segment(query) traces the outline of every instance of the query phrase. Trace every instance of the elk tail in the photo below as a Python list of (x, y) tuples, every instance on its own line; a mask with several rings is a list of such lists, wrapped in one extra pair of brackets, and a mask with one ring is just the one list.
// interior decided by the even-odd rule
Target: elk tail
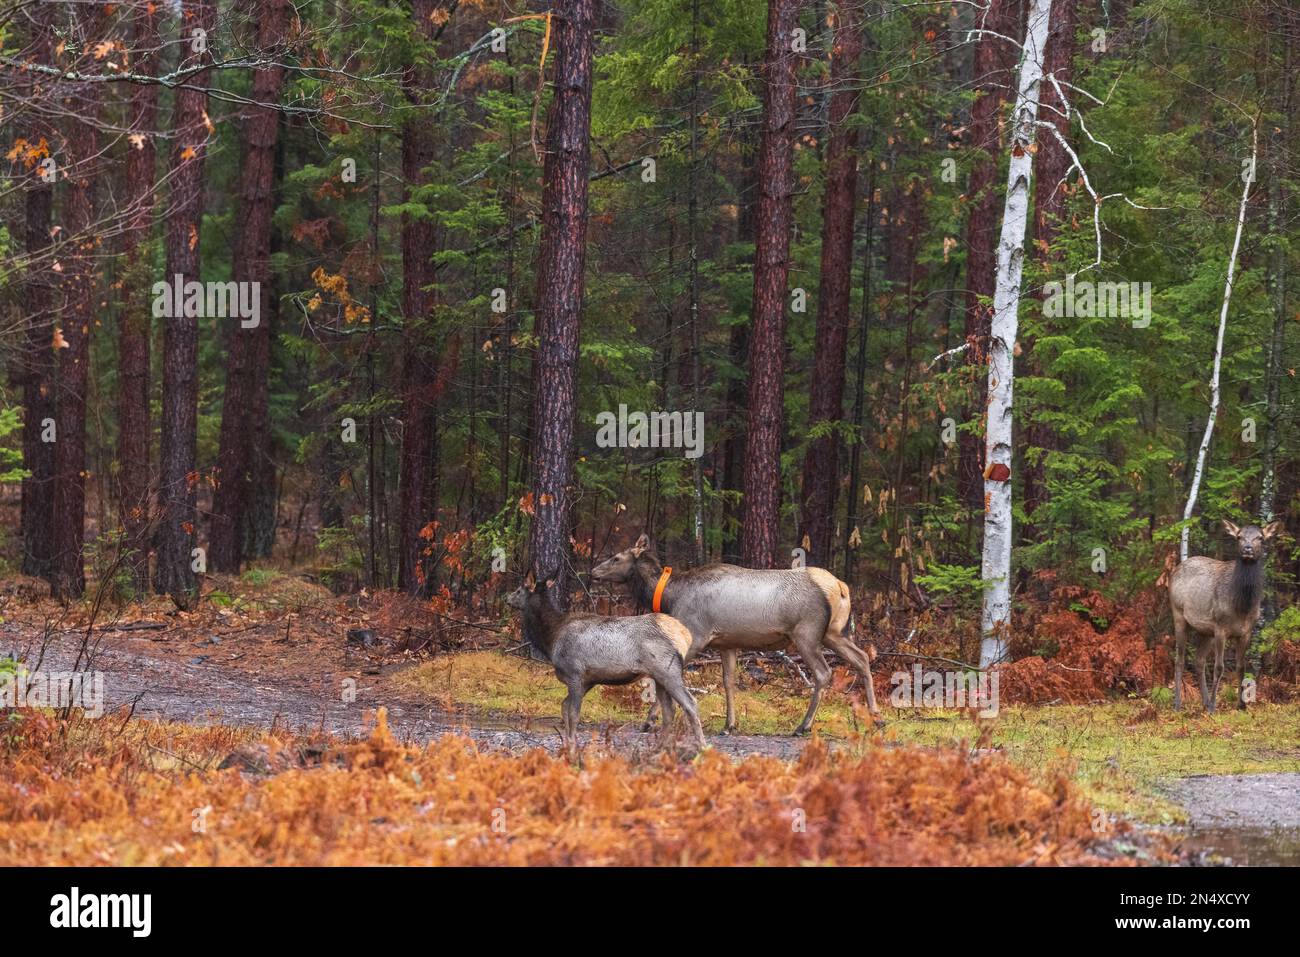
[(855, 617), (852, 613), (851, 606), (850, 592), (848, 587), (844, 582), (839, 582), (840, 597), (841, 605), (848, 610), (847, 621), (848, 631), (850, 635), (856, 635), (856, 628)]

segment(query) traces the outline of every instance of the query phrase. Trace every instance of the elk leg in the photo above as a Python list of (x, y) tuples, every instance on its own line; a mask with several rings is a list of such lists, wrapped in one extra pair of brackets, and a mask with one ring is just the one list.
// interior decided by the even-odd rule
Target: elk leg
[(795, 632), (794, 644), (811, 672), (813, 687), (808, 710), (803, 720), (792, 734), (796, 736), (808, 733), (818, 709), (823, 691), (829, 685), (832, 674), (820, 647), (821, 635), (809, 636)]
[(1203, 708), (1209, 713), (1214, 713), (1214, 701), (1208, 690), (1206, 680), (1206, 668), (1208, 655), (1211, 649), (1211, 639), (1203, 639), (1197, 649), (1196, 658)]
[(676, 672), (665, 676), (661, 687), (666, 686), (669, 699), (664, 706), (665, 714), (670, 714), (673, 702), (680, 706), (685, 714), (698, 748), (703, 749), (706, 744), (696, 702), (686, 687), (682, 675)]
[(880, 718), (880, 713), (876, 700), (871, 671), (869, 655), (850, 640), (841, 634), (828, 631), (825, 637), (825, 643), (861, 675), (865, 682), (868, 710), (877, 724), (883, 724)]
[(562, 712), (564, 727), (562, 735), (567, 751), (576, 751), (577, 743), (577, 733), (582, 701), (587, 689), (581, 684), (569, 684), (568, 693), (562, 707)]
[(646, 733), (653, 731), (655, 726), (655, 719), (657, 714), (661, 709), (658, 689), (656, 685), (656, 691), (650, 702), (646, 717), (643, 723), (641, 730)]
[(1214, 656), (1213, 689), (1212, 696), (1217, 706), (1218, 697), (1225, 668), (1225, 658), (1227, 638), (1225, 631), (1216, 630), (1214, 642)]
[(726, 707), (726, 713), (723, 734), (732, 734), (737, 728), (737, 723), (735, 709), (735, 675), (739, 652), (735, 649), (723, 649), (721, 653), (723, 682)]
[(663, 681), (656, 681), (656, 689), (659, 707), (662, 715), (662, 727), (660, 735), (660, 747), (667, 750), (674, 742), (675, 736), (674, 732), (675, 718), (671, 694)]
[(1182, 711), (1183, 676), (1185, 663), (1186, 649), (1186, 625), (1181, 616), (1175, 613), (1174, 619), (1176, 642), (1174, 678), (1174, 711)]
[[(698, 654), (701, 649), (707, 645), (711, 634), (692, 631), (692, 645), (686, 656), (687, 661), (691, 660)], [(642, 728), (643, 733), (653, 731), (656, 712), (662, 710), (658, 699), (651, 701), (648, 713)], [(725, 651), (723, 655), (724, 663), (724, 688), (726, 679), (726, 656)], [(728, 692), (728, 705), (730, 710), (731, 702), (731, 696)]]
[(1247, 629), (1243, 635), (1239, 636), (1236, 648), (1238, 708), (1242, 710), (1246, 709), (1247, 705), (1244, 695), (1244, 685), (1246, 677), (1246, 657), (1250, 642), (1251, 630)]

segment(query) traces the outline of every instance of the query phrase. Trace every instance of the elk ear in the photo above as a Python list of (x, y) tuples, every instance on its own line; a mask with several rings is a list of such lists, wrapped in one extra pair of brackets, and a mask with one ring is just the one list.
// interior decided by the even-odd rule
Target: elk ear
[(645, 533), (642, 533), (634, 544), (633, 548), (644, 550), (649, 548), (650, 544), (648, 537)]
[(1240, 528), (1230, 520), (1224, 519), (1223, 522), (1223, 528), (1234, 538), (1240, 535)]
[(531, 592), (535, 586), (535, 578), (532, 570), (530, 568), (524, 577), (523, 584), (526, 589)]
[(1274, 538), (1281, 534), (1285, 529), (1280, 521), (1274, 521), (1265, 526), (1262, 531), (1263, 536), (1266, 540)]

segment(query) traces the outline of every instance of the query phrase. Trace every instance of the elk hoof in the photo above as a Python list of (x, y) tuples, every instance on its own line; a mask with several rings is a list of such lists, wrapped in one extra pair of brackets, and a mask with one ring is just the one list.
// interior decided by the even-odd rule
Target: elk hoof
[(877, 716), (873, 718), (873, 725), (876, 730), (883, 730), (886, 726), (886, 721), (881, 717)]
[(735, 725), (727, 725), (721, 730), (720, 734), (727, 736), (733, 735), (737, 729)]
[(801, 737), (809, 735), (810, 732), (810, 728), (801, 725), (791, 732), (791, 737)]
[(644, 733), (652, 733), (656, 728), (655, 722), (647, 721), (642, 724), (640, 731)]

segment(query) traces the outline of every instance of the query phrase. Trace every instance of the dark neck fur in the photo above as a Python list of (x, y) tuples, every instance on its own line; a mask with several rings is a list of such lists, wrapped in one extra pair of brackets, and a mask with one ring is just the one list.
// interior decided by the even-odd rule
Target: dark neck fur
[(1230, 582), (1233, 610), (1240, 615), (1245, 615), (1251, 612), (1259, 602), (1262, 590), (1263, 572), (1263, 562), (1261, 558), (1253, 562), (1245, 562), (1239, 558), (1234, 561)]
[(529, 597), (523, 612), (522, 634), (525, 640), (549, 660), (557, 629), (565, 616), (554, 609), (544, 595), (534, 595)]
[[(644, 554), (635, 561), (629, 584), (630, 590), (636, 604), (638, 613), (651, 610), (653, 602), (653, 595), (662, 571), (662, 564), (652, 555)], [(663, 610), (667, 611), (667, 595), (662, 605)]]

